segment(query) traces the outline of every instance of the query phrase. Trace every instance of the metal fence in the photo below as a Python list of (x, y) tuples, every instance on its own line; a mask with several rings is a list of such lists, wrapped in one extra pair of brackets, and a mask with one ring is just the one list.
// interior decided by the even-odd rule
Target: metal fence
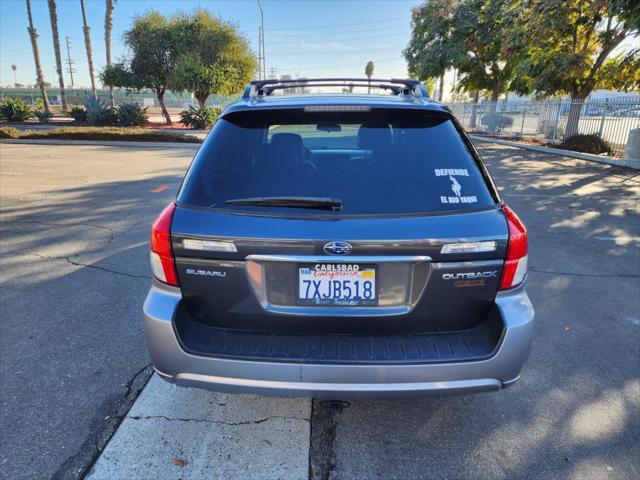
[[(159, 103), (154, 92), (150, 91), (129, 91), (122, 89), (116, 89), (114, 95), (116, 104), (129, 103), (137, 103), (143, 106), (152, 107), (159, 107)], [(177, 108), (186, 109), (190, 105), (197, 105), (197, 101), (191, 93), (169, 92), (164, 94), (164, 100), (166, 108)], [(40, 97), (40, 91), (36, 89), (0, 89), (0, 101), (7, 97), (20, 98), (29, 104), (35, 105)], [(65, 92), (68, 103), (72, 105), (81, 105), (87, 96), (91, 95), (91, 91), (84, 89), (66, 89)], [(210, 106), (219, 106), (229, 103), (230, 98), (212, 95), (205, 102)], [(59, 89), (52, 88), (47, 90), (48, 99), (52, 105), (60, 105)], [(109, 90), (99, 89), (97, 93), (98, 98), (104, 102), (109, 104), (110, 98)]]
[(453, 103), (448, 105), (467, 131), (516, 138), (528, 137), (535, 138), (551, 143), (557, 143), (574, 134), (596, 134), (608, 142), (615, 153), (623, 153), (631, 129), (640, 128), (640, 97), (624, 97), (590, 100), (579, 103), (568, 101), (532, 101), (528, 102), (518, 101), (491, 103)]

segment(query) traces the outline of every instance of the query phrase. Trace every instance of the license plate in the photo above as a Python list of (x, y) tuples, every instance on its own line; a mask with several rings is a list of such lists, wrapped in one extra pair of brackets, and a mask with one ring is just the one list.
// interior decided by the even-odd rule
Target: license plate
[(327, 306), (368, 306), (377, 305), (376, 284), (376, 268), (371, 265), (336, 263), (319, 263), (298, 265), (298, 305)]

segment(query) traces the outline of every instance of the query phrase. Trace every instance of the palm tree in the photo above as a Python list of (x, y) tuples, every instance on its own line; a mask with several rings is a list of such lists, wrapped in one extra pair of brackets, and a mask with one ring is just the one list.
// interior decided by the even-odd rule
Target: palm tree
[(367, 76), (369, 80), (368, 93), (370, 93), (371, 89), (371, 78), (374, 72), (374, 65), (373, 61), (368, 61), (365, 68), (365, 75)]
[(89, 69), (89, 73), (90, 77), (93, 96), (97, 98), (96, 90), (94, 72), (92, 54), (91, 40), (90, 35), (90, 28), (87, 23), (85, 7), (85, 3), (84, 0), (80, 0), (82, 14), (83, 20), (83, 29)]
[(56, 5), (55, 0), (48, 0), (48, 3), (50, 18), (53, 40), (56, 63), (56, 68), (59, 80), (61, 102), (63, 111), (67, 112), (67, 104), (64, 83), (60, 47), (57, 20)]
[[(111, 43), (112, 21), (114, 7), (117, 0), (106, 0), (105, 23), (105, 28), (104, 26), (105, 34), (106, 64), (108, 68), (111, 64)], [(110, 100), (111, 106), (115, 106), (115, 101), (114, 96), (113, 87), (110, 86)]]
[(44, 78), (41, 67), (38, 43), (38, 35), (36, 30), (33, 25), (33, 20), (32, 16), (30, 0), (26, 0), (27, 11), (28, 15), (29, 25), (27, 29), (29, 33), (31, 41), (34, 57), (35, 67), (36, 65), (37, 82), (40, 89), (43, 102), (43, 107), (45, 111), (49, 112), (49, 104), (45, 86)]

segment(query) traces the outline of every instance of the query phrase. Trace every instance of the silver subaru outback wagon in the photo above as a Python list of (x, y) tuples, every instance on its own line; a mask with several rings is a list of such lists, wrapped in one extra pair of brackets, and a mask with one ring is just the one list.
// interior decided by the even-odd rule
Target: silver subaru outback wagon
[[(295, 80), (253, 81), (240, 100), (224, 110), (196, 155), (173, 202), (163, 210), (152, 227), (150, 254), (154, 279), (143, 307), (145, 336), (156, 372), (168, 382), (220, 391), (331, 398), (497, 390), (515, 382), (529, 353), (535, 314), (524, 287), (527, 268), (527, 231), (517, 216), (501, 199), (475, 148), (447, 108), (431, 100), (422, 84), (412, 80), (306, 79), (303, 86)], [(348, 84), (370, 86), (387, 94), (285, 94), (289, 88)]]

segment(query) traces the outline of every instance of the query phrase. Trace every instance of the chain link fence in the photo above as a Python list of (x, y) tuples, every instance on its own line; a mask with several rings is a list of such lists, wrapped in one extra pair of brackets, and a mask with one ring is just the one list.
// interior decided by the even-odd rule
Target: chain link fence
[[(129, 103), (137, 103), (143, 106), (154, 108), (159, 107), (159, 103), (154, 92), (150, 91), (131, 91), (116, 89), (114, 95), (116, 104)], [(197, 105), (197, 101), (191, 93), (169, 92), (164, 94), (164, 100), (166, 108), (185, 109), (192, 105)], [(40, 91), (36, 89), (0, 89), (0, 101), (7, 97), (23, 99), (28, 104), (35, 105), (40, 97)], [(92, 95), (91, 90), (85, 89), (65, 89), (67, 102), (72, 105), (82, 105), (86, 97)], [(211, 95), (205, 103), (209, 106), (222, 106), (227, 104), (234, 98)], [(52, 88), (47, 90), (47, 96), (52, 105), (60, 105), (59, 89)], [(99, 89), (96, 96), (102, 101), (109, 104), (110, 100), (110, 91), (105, 89)]]
[(622, 98), (590, 99), (584, 102), (558, 101), (542, 101), (463, 103), (452, 103), (447, 105), (467, 131), (477, 133), (516, 138), (526, 137), (539, 139), (549, 143), (557, 143), (574, 134), (596, 134), (608, 142), (615, 153), (623, 154), (630, 130), (640, 127), (640, 97), (624, 97)]

